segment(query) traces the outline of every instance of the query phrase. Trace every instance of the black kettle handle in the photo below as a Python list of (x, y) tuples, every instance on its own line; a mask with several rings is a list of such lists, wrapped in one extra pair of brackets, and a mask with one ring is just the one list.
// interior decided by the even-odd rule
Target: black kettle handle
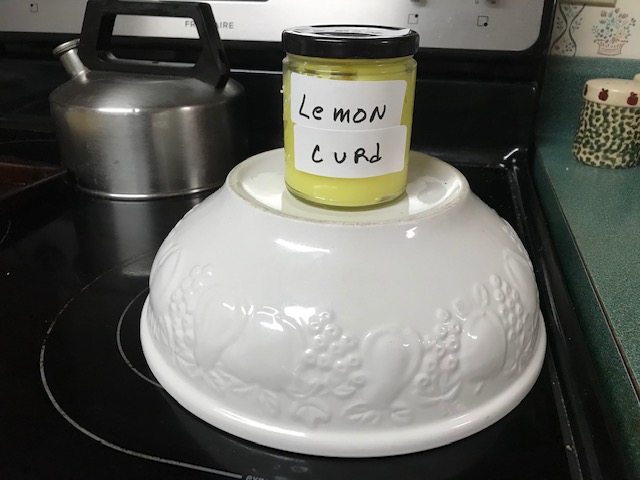
[[(229, 74), (229, 67), (210, 5), (206, 3), (167, 1), (132, 1), (110, 0), (89, 0), (85, 12), (80, 38), (78, 53), (85, 66), (92, 70), (129, 73), (194, 77), (221, 88), (226, 84)], [(110, 51), (110, 47), (116, 15), (127, 15), (189, 18), (194, 21), (202, 48), (199, 56), (194, 65), (186, 67), (167, 63), (154, 63), (147, 61), (123, 59), (116, 58)]]

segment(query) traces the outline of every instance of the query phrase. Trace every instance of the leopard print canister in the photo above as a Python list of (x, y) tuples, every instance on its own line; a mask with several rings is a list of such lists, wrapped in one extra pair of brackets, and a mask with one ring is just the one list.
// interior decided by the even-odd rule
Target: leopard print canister
[(628, 168), (640, 164), (640, 108), (625, 106), (608, 105), (584, 99), (580, 119), (580, 124), (576, 134), (573, 146), (573, 154), (577, 160), (592, 166), (611, 168)]

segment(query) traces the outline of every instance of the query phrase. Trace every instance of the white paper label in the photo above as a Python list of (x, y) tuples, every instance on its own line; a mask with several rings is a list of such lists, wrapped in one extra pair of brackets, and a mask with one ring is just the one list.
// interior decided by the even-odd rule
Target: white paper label
[(407, 127), (402, 125), (384, 129), (357, 131), (339, 131), (313, 128), (295, 124), (294, 130), (295, 168), (300, 171), (316, 175), (338, 178), (367, 178), (400, 171), (404, 168)]
[(407, 85), (405, 80), (375, 81), (347, 81), (326, 79), (291, 73), (291, 118), (294, 125), (294, 147), (295, 169), (315, 175), (338, 178), (368, 178), (401, 171), (404, 167), (407, 137), (407, 127), (400, 124)]
[(295, 73), (291, 73), (291, 120), (296, 124), (325, 129), (348, 130), (359, 130), (378, 129), (400, 125), (407, 82), (403, 80), (377, 81), (349, 81), (325, 79)]

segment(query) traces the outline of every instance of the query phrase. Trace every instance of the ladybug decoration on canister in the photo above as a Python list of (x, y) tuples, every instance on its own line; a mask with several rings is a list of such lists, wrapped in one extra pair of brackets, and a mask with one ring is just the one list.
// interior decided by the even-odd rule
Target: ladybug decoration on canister
[(608, 98), (608, 89), (602, 88), (598, 96), (598, 98), (602, 101), (606, 101)]

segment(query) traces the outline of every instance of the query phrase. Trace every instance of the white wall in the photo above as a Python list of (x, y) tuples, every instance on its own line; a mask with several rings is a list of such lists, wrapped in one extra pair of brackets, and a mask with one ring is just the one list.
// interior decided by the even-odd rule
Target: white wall
[(640, 59), (640, 0), (618, 0), (615, 8), (579, 5), (559, 4), (556, 15), (550, 53), (554, 55), (581, 56), (608, 58), (627, 58)]

